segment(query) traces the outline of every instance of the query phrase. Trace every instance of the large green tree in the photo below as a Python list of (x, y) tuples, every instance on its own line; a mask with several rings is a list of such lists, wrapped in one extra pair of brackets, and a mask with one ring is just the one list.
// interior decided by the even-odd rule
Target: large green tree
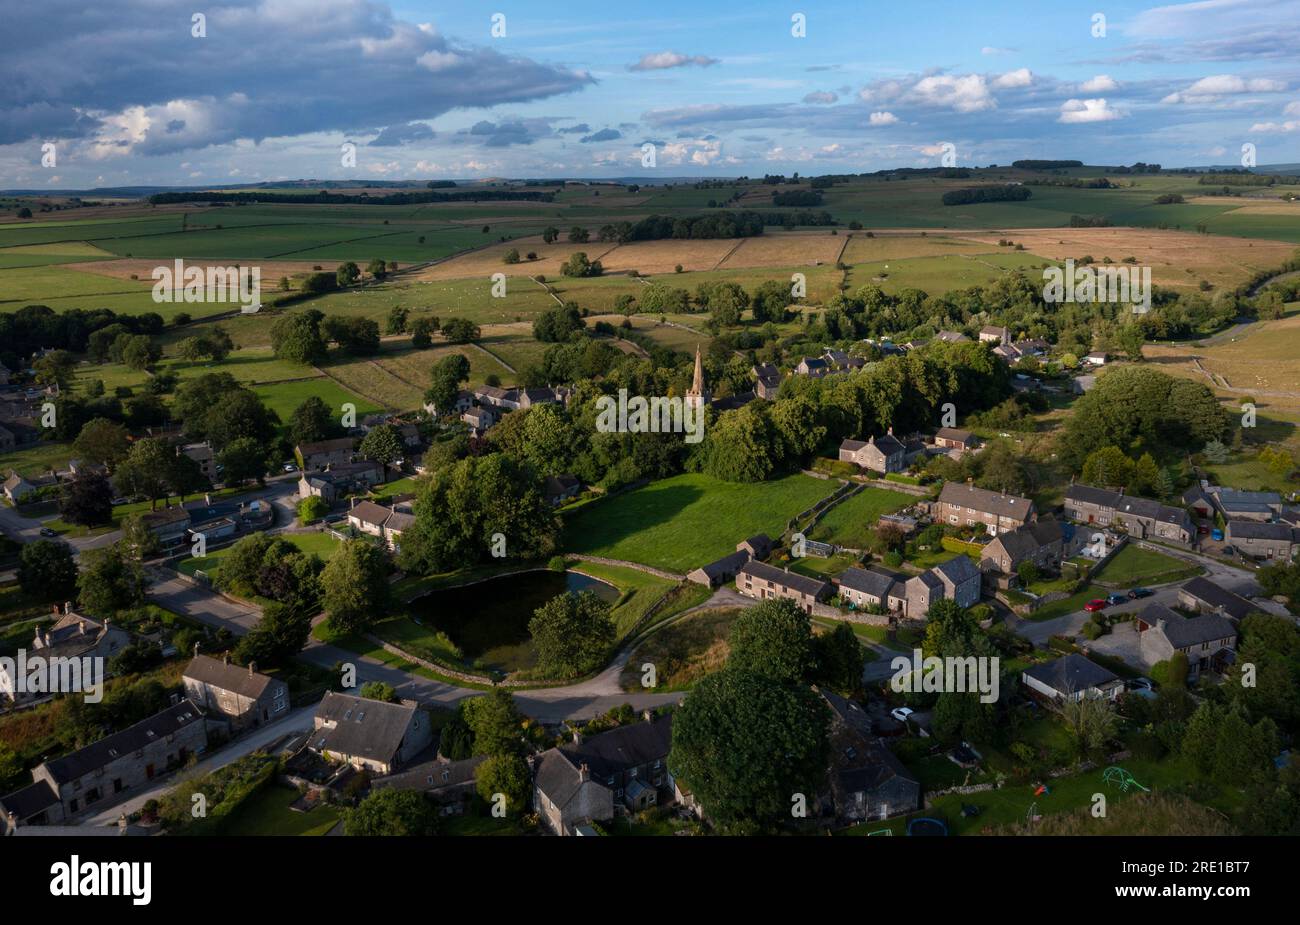
[(545, 676), (562, 680), (578, 677), (600, 666), (616, 636), (615, 626), (609, 616), (610, 606), (590, 591), (569, 592), (555, 597), (536, 610), (528, 626), (537, 655), (537, 668)]
[(790, 599), (774, 598), (745, 609), (734, 620), (730, 629), (728, 667), (751, 672), (784, 684), (799, 684), (810, 678), (816, 665), (810, 617)]
[(357, 632), (367, 629), (374, 620), (386, 614), (392, 606), (392, 590), (387, 577), (391, 571), (391, 561), (386, 551), (360, 538), (341, 544), (320, 574), (324, 608), (332, 627), (347, 632)]

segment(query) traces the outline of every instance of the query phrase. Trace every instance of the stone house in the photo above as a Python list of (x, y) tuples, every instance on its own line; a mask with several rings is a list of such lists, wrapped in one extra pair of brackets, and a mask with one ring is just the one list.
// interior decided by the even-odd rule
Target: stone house
[(834, 582), (841, 599), (857, 608), (870, 608), (905, 614), (907, 602), (905, 586), (906, 576), (875, 567), (863, 568), (850, 567), (835, 578)]
[(191, 755), (203, 752), (207, 745), (206, 725), (201, 711), (192, 701), (182, 700), (157, 714), (62, 757), (45, 761), (32, 770), (33, 784), (0, 800), (0, 804), (15, 818), (5, 820), (9, 828), (19, 824), (54, 824), (73, 817), (86, 810), (119, 801), (126, 794), (151, 782), (159, 775), (183, 766)]
[(535, 761), (534, 808), (554, 834), (572, 835), (577, 826), (595, 821), (609, 821), (619, 811), (634, 813), (673, 799), (675, 783), (666, 765), (671, 745), (671, 716), (655, 717), (647, 711), (640, 722), (632, 723), (585, 739), (575, 732), (574, 743), (544, 751)]
[(1064, 506), (1066, 516), (1078, 522), (1103, 526), (1123, 527), (1130, 535), (1142, 538), (1156, 538), (1187, 545), (1195, 535), (1195, 525), (1186, 509), (1106, 489), (1076, 483), (1070, 485), (1066, 492)]
[(881, 473), (899, 472), (905, 468), (906, 449), (903, 443), (893, 436), (893, 431), (891, 427), (885, 436), (871, 437), (866, 442), (848, 439), (842, 442), (839, 449), (839, 460), (853, 463), (861, 468)]
[(1018, 528), (1034, 520), (1036, 516), (1034, 503), (1028, 498), (992, 491), (977, 487), (970, 483), (950, 482), (945, 483), (934, 508), (934, 519), (938, 522), (956, 526), (967, 525), (983, 525), (988, 533), (995, 535)]
[(576, 477), (568, 474), (563, 474), (556, 476), (547, 476), (545, 480), (545, 496), (552, 506), (559, 506), (565, 501), (576, 497), (581, 491), (582, 482)]
[(939, 429), (935, 434), (933, 442), (936, 447), (965, 451), (974, 449), (977, 443), (975, 436), (971, 431), (955, 428), (944, 427)]
[(829, 365), (825, 359), (818, 357), (808, 357), (804, 356), (794, 370), (795, 374), (815, 378), (825, 377), (830, 371)]
[(233, 732), (277, 721), (287, 715), (290, 708), (289, 687), (284, 681), (256, 671), (252, 663), (246, 669), (231, 664), (228, 658), (221, 660), (196, 653), (182, 675), (182, 681), (187, 697), (206, 711), (209, 716), (224, 718)]
[(1009, 328), (1003, 326), (985, 325), (979, 332), (979, 342), (1009, 344), (1012, 342), (1012, 336)]
[(687, 574), (687, 579), (695, 583), (712, 588), (717, 588), (734, 580), (742, 567), (751, 560), (751, 554), (747, 551), (741, 550), (699, 567)]
[(870, 719), (860, 705), (826, 690), (819, 690), (831, 711), (831, 724), (829, 733), (831, 763), (828, 771), (829, 799), (836, 819), (846, 823), (887, 817), (910, 812), (920, 808), (921, 788), (919, 781), (873, 734)]
[(359, 532), (380, 538), (388, 548), (395, 551), (400, 550), (400, 536), (414, 523), (415, 517), (409, 504), (395, 502), (387, 507), (368, 500), (358, 502), (354, 502), (348, 513), (348, 524)]
[(177, 454), (186, 456), (197, 463), (203, 476), (210, 482), (216, 481), (215, 454), (210, 444), (204, 442), (181, 445), (177, 447)]
[(430, 797), (438, 804), (443, 815), (461, 814), (475, 794), (477, 768), (488, 757), (484, 755), (453, 761), (439, 755), (431, 760), (413, 765), (406, 770), (371, 780), (371, 787), (377, 789), (419, 790)]
[(1022, 681), (1031, 691), (1053, 700), (1079, 701), (1085, 697), (1115, 700), (1124, 689), (1124, 682), (1114, 673), (1075, 652), (1052, 661), (1031, 666), (1022, 672)]
[(1151, 604), (1140, 613), (1137, 620), (1141, 659), (1147, 667), (1168, 659), (1178, 650), (1187, 656), (1189, 667), (1188, 681), (1194, 681), (1202, 671), (1213, 670), (1220, 666), (1226, 651), (1236, 649), (1237, 632), (1232, 622), (1216, 612), (1188, 618), (1159, 604)]
[(37, 486), (16, 472), (11, 471), (11, 473), (0, 486), (6, 498), (12, 503), (17, 504), (37, 490)]
[(765, 534), (760, 533), (749, 537), (737, 544), (736, 550), (748, 552), (752, 558), (760, 560), (766, 559), (771, 552), (773, 545), (771, 539)]
[(806, 613), (812, 613), (815, 604), (830, 596), (832, 589), (829, 583), (781, 569), (752, 559), (741, 567), (736, 575), (735, 584), (739, 592), (757, 600), (780, 598), (792, 599)]
[(1267, 522), (1277, 519), (1283, 511), (1283, 502), (1280, 493), (1268, 491), (1248, 491), (1225, 488), (1211, 487), (1208, 491), (1209, 496), (1227, 521), (1250, 521)]
[(434, 417), (445, 414), (458, 416), (473, 407), (474, 401), (474, 395), (470, 391), (462, 389), (457, 392), (449, 408), (442, 410), (438, 409), (433, 403), (428, 402), (423, 406), (426, 413)]
[[(71, 603), (65, 603), (61, 614), (56, 605), (52, 611), (56, 621), (48, 628), (38, 627), (28, 648), (30, 654), (48, 658), (74, 659), (97, 658), (105, 662), (131, 644), (132, 636), (125, 630), (112, 625), (108, 618), (101, 622), (71, 610)], [(41, 698), (43, 694), (30, 694), (17, 691), (16, 679), (10, 675), (10, 666), (0, 664), (0, 699), (21, 702)]]
[(1205, 613), (1217, 613), (1239, 622), (1252, 613), (1260, 611), (1260, 607), (1248, 599), (1230, 591), (1201, 576), (1197, 576), (1189, 580), (1178, 589), (1179, 604), (1190, 611)]
[(314, 717), (314, 727), (307, 740), (307, 748), (328, 760), (348, 762), (359, 769), (382, 775), (388, 775), (400, 769), (431, 744), (433, 737), (432, 720), (413, 702), (389, 703), (330, 691), (321, 702)]
[(191, 513), (183, 507), (178, 506), (147, 512), (141, 515), (142, 525), (164, 546), (172, 545), (183, 541), (192, 525)]
[(1081, 536), (1073, 524), (1052, 520), (1037, 520), (1020, 528), (1000, 534), (983, 547), (981, 554), (980, 569), (986, 572), (1010, 576), (1014, 575), (1022, 562), (1031, 561), (1041, 569), (1054, 572), (1059, 570), (1062, 561), (1077, 552)]
[(909, 619), (918, 620), (924, 618), (933, 604), (940, 599), (951, 599), (964, 608), (979, 602), (981, 590), (981, 572), (966, 555), (958, 555), (918, 575), (910, 578), (905, 583), (907, 602), (905, 613)]
[(782, 378), (779, 370), (774, 364), (764, 363), (753, 366), (750, 373), (757, 379), (754, 391), (759, 398), (770, 400), (775, 400), (779, 392)]
[(1267, 523), (1251, 520), (1228, 520), (1225, 535), (1228, 543), (1234, 546), (1242, 555), (1253, 558), (1290, 562), (1300, 542), (1300, 529), (1284, 522)]
[(301, 469), (305, 473), (339, 467), (352, 461), (354, 450), (353, 440), (350, 436), (301, 444), (295, 448), (295, 456)]
[(331, 467), (323, 471), (316, 471), (302, 474), (298, 484), (299, 497), (303, 498), (314, 496), (320, 497), (330, 504), (347, 494), (368, 490), (382, 481), (383, 473), (381, 465), (370, 461), (360, 461)]

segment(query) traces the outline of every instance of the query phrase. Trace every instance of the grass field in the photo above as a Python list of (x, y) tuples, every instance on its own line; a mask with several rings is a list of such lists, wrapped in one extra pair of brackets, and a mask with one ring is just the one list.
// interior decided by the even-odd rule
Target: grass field
[(1178, 580), (1202, 572), (1200, 567), (1157, 551), (1139, 547), (1130, 542), (1107, 563), (1096, 579), (1100, 583), (1117, 588)]
[(655, 685), (652, 689), (657, 692), (685, 691), (705, 675), (722, 668), (730, 651), (727, 639), (732, 621), (742, 611), (738, 608), (723, 608), (698, 612), (662, 628), (638, 645), (620, 675), (620, 684), (623, 690), (630, 692), (644, 692), (642, 666), (647, 663), (655, 666)]
[[(314, 553), (327, 561), (334, 554), (340, 542), (328, 533), (317, 531), (299, 533), (280, 533), (275, 536), (287, 540), (306, 553)], [(210, 577), (214, 577), (219, 571), (221, 561), (228, 555), (233, 546), (227, 546), (204, 557), (187, 557), (177, 564), (177, 570), (191, 576), (202, 570)]]
[(733, 551), (738, 541), (761, 531), (775, 538), (783, 532), (786, 521), (831, 492), (830, 483), (799, 474), (756, 485), (722, 482), (700, 474), (685, 474), (660, 481), (608, 500), (586, 505), (565, 518), (565, 545), (569, 551), (638, 562), (683, 573)]
[(327, 834), (342, 818), (342, 809), (329, 804), (321, 804), (306, 812), (295, 811), (289, 807), (300, 795), (296, 789), (271, 783), (249, 797), (236, 811), (224, 819), (216, 833), (225, 836), (318, 836)]
[(826, 514), (812, 531), (809, 538), (814, 540), (861, 549), (868, 545), (871, 531), (882, 514), (891, 513), (909, 505), (917, 499), (904, 493), (868, 486), (848, 500), (837, 505)]

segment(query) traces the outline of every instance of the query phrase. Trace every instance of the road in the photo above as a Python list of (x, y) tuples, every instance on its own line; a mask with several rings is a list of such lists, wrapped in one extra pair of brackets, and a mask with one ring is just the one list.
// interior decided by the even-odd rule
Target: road
[[(1155, 546), (1139, 542), (1140, 546), (1205, 567), (1206, 571), (1204, 577), (1226, 589), (1250, 598), (1261, 592), (1252, 571), (1228, 565), (1218, 560), (1189, 551), (1177, 550), (1164, 546)], [(1037, 646), (1044, 646), (1053, 635), (1077, 635), (1092, 616), (1085, 611), (1079, 610), (1069, 614), (1038, 622), (1011, 617), (1009, 622), (1014, 631)], [(1150, 586), (1155, 593), (1151, 597), (1130, 601), (1108, 607), (1105, 612), (1109, 614), (1137, 612), (1154, 603), (1173, 608), (1178, 602), (1178, 590), (1186, 580), (1164, 585)], [(1100, 590), (1097, 596), (1105, 596)]]
[[(631, 694), (623, 692), (619, 686), (619, 675), (631, 654), (630, 647), (624, 649), (599, 675), (576, 684), (558, 687), (515, 691), (515, 700), (521, 711), (539, 721), (553, 723), (568, 719), (586, 719), (628, 702), (638, 711), (680, 701), (682, 694)], [(331, 670), (340, 662), (356, 665), (358, 686), (372, 680), (390, 684), (402, 697), (440, 706), (451, 706), (463, 698), (481, 695), (482, 691), (461, 687), (412, 674), (367, 656), (311, 639), (299, 657), (309, 662)], [(205, 587), (157, 569), (151, 571), (151, 577), (162, 578), (149, 588), (149, 600), (167, 609), (190, 616), (214, 628), (224, 628), (238, 636), (248, 632), (261, 616), (258, 608), (230, 600)]]
[(312, 727), (314, 707), (303, 707), (292, 711), (282, 719), (253, 731), (199, 761), (191, 768), (179, 774), (168, 776), (149, 788), (135, 794), (125, 801), (117, 803), (94, 814), (80, 817), (75, 824), (91, 826), (116, 825), (120, 816), (124, 813), (128, 815), (141, 809), (148, 800), (159, 798), (186, 779), (204, 776), (229, 764), (280, 739), (306, 731)]

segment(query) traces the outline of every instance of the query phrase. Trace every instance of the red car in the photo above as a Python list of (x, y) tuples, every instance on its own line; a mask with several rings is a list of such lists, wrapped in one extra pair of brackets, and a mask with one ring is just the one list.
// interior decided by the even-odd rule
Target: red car
[(1098, 612), (1104, 610), (1107, 606), (1107, 601), (1100, 599), (1094, 599), (1084, 606), (1084, 610), (1090, 612)]

